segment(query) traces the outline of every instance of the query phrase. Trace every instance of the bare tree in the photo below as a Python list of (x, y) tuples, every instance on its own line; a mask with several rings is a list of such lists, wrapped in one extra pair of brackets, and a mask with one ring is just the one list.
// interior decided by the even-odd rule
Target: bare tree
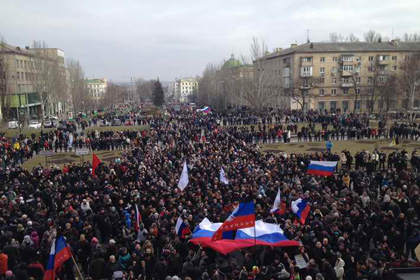
[(380, 42), (382, 39), (382, 35), (380, 33), (373, 30), (370, 30), (365, 33), (364, 34), (364, 38), (365, 42), (371, 43), (376, 42)]
[(317, 77), (300, 75), (300, 76), (294, 78), (292, 85), (288, 88), (285, 89), (285, 92), (290, 98), (298, 103), (303, 113), (303, 117), (305, 119), (308, 107), (308, 103), (313, 96), (313, 89), (317, 88), (320, 81), (321, 80)]
[(397, 80), (397, 76), (396, 74), (392, 74), (387, 77), (387, 79), (385, 83), (381, 88), (380, 99), (380, 114), (385, 113), (385, 119), (387, 119), (387, 115), (390, 109), (392, 100), (395, 100), (396, 95), (398, 86)]
[(79, 61), (71, 59), (67, 59), (67, 71), (68, 73), (67, 84), (70, 95), (71, 101), (73, 108), (74, 115), (76, 115), (80, 112), (86, 111), (87, 106), (91, 103), (91, 97), (85, 85), (85, 78), (84, 71)]
[(280, 73), (280, 69), (276, 69), (276, 65), (267, 58), (268, 48), (264, 41), (260, 41), (254, 37), (251, 46), (251, 56), (254, 66), (254, 74), (252, 80), (254, 82), (244, 81), (243, 97), (253, 108), (262, 108), (276, 104), (282, 93), (282, 81)]
[(408, 115), (409, 121), (414, 121), (416, 117), (415, 105), (415, 101), (418, 100), (420, 91), (420, 53), (414, 53), (406, 57), (406, 58), (402, 63), (400, 69), (400, 74), (398, 77), (398, 84), (400, 92), (405, 95), (407, 107), (409, 113)]
[(107, 107), (113, 105), (123, 103), (127, 94), (128, 94), (128, 89), (117, 85), (111, 81), (110, 80), (107, 84), (107, 88), (104, 97), (102, 101), (102, 105), (103, 107)]
[(352, 33), (350, 33), (346, 38), (346, 42), (358, 42), (360, 41), (358, 37), (357, 37)]
[(329, 42), (333, 43), (342, 42), (343, 42), (344, 38), (343, 37), (340, 33), (337, 33), (333, 32), (335, 33), (330, 33), (329, 36)]
[(33, 87), (40, 96), (44, 114), (50, 114), (53, 110), (52, 106), (59, 100), (61, 100), (65, 97), (66, 87), (66, 81), (64, 63), (64, 58), (58, 57), (56, 49), (50, 49), (45, 42), (35, 41), (33, 44), (32, 48), (34, 67), (31, 69), (34, 77), (32, 80)]
[(420, 42), (420, 34), (416, 33), (412, 33), (412, 34), (405, 33), (403, 37), (403, 41), (406, 42)]
[(135, 80), (135, 91), (137, 95), (140, 102), (145, 102), (146, 100), (150, 100), (152, 99), (152, 95), (153, 87), (154, 82), (145, 80), (141, 78)]

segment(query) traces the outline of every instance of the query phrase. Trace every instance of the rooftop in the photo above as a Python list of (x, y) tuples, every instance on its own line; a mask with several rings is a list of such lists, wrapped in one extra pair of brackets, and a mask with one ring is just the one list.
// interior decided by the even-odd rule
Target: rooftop
[(310, 42), (299, 45), (279, 51), (274, 52), (269, 54), (264, 57), (268, 59), (291, 54), (296, 53), (312, 53), (335, 52), (409, 52), (420, 51), (420, 42), (393, 42), (378, 42), (374, 43), (360, 42), (346, 42), (334, 43), (314, 42)]
[(102, 84), (107, 82), (106, 79), (107, 78), (86, 78), (85, 81), (86, 84)]

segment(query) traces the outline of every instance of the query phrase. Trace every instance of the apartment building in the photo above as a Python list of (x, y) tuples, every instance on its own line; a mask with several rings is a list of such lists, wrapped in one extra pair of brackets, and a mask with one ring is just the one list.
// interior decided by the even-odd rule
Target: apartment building
[(188, 100), (188, 96), (194, 92), (194, 90), (198, 90), (198, 78), (196, 77), (189, 77), (187, 78), (177, 79), (174, 86), (175, 90), (175, 95), (177, 99), (181, 102), (187, 102)]
[(107, 82), (106, 78), (88, 78), (86, 79), (85, 80), (85, 86), (87, 89), (92, 100), (97, 101), (98, 101), (104, 98), (107, 88)]
[(20, 115), (26, 118), (42, 118), (43, 115), (56, 115), (64, 112), (65, 106), (65, 98), (61, 98), (66, 94), (65, 78), (64, 53), (61, 49), (53, 48), (35, 49), (28, 47), (22, 48), (6, 44), (2, 44), (0, 49), (1, 71), (3, 77), (1, 95), (2, 93), (1, 104), (0, 108), (2, 112), (1, 116), (6, 115), (10, 118), (16, 118)]
[[(266, 55), (259, 61), (254, 63), (254, 71), (267, 73), (268, 83), (274, 83), (273, 80), (280, 81), (281, 86), (289, 108), (294, 109), (300, 109), (303, 102), (302, 94), (304, 96), (306, 109), (351, 112), (355, 108), (357, 112), (368, 112), (372, 105), (375, 112), (379, 112), (387, 106), (389, 110), (396, 110), (403, 107), (404, 97), (396, 92), (387, 94), (388, 100), (383, 99), (387, 90), (390, 90), (387, 83), (393, 74), (398, 75), (400, 64), (414, 52), (420, 52), (420, 43), (411, 43), (394, 41), (388, 42), (367, 43), (363, 42), (345, 43), (325, 43), (309, 42), (301, 45), (293, 44), (287, 49), (278, 49), (274, 52)], [(373, 103), (371, 96), (375, 97)]]

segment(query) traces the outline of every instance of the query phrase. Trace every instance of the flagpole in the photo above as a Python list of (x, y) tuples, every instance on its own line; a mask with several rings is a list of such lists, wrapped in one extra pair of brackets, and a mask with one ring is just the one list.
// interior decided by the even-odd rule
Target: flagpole
[(82, 280), (84, 280), (84, 279), (83, 275), (82, 275), (80, 270), (74, 258), (73, 254), (71, 254), (71, 257), (78, 272)]

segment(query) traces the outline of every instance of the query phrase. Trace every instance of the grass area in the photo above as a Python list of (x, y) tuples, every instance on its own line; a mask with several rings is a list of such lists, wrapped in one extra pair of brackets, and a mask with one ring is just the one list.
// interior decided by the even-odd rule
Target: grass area
[[(49, 163), (62, 167), (66, 164), (73, 163), (82, 163), (83, 161), (82, 157), (76, 156), (74, 151), (72, 152), (62, 153), (58, 153), (53, 156), (48, 158)], [(95, 153), (99, 158), (103, 162), (108, 163), (114, 160), (117, 156), (121, 156), (124, 150), (119, 150), (109, 151), (103, 150), (105, 151), (95, 151)], [(38, 155), (27, 161), (22, 164), (22, 167), (28, 169), (26, 170), (31, 170), (40, 163), (45, 167), (46, 165), (45, 157)], [(92, 162), (92, 150), (89, 154), (84, 156), (84, 161), (87, 162), (87, 161)]]
[[(382, 139), (378, 140), (362, 140), (340, 141), (333, 141), (333, 145), (332, 152), (336, 152), (340, 154), (342, 150), (347, 149), (353, 156), (358, 151), (365, 150), (372, 152), (375, 148), (388, 154), (394, 151), (400, 151), (404, 149), (410, 154), (414, 150), (420, 150), (420, 141), (401, 140), (399, 145), (391, 147), (389, 147), (390, 139)], [(284, 143), (268, 144), (260, 144), (261, 150), (263, 152), (268, 152), (277, 153), (284, 152), (288, 154), (295, 153), (312, 153), (326, 151), (325, 140), (320, 142), (301, 142), (285, 144)]]
[[(93, 127), (89, 127), (84, 130), (87, 132), (94, 130), (103, 131), (123, 131), (127, 130), (132, 131), (132, 130), (141, 131), (145, 130), (149, 131), (151, 126), (147, 125), (136, 125), (134, 126), (117, 126)], [(47, 132), (55, 130), (55, 128), (45, 128), (39, 129), (25, 128), (22, 130), (22, 134), (29, 136), (33, 133), (35, 133), (38, 137), (42, 129), (43, 132)], [(6, 129), (0, 129), (0, 133), (4, 133), (5, 137), (10, 138), (16, 137), (16, 136), (20, 134), (19, 129), (10, 129), (4, 128)]]

